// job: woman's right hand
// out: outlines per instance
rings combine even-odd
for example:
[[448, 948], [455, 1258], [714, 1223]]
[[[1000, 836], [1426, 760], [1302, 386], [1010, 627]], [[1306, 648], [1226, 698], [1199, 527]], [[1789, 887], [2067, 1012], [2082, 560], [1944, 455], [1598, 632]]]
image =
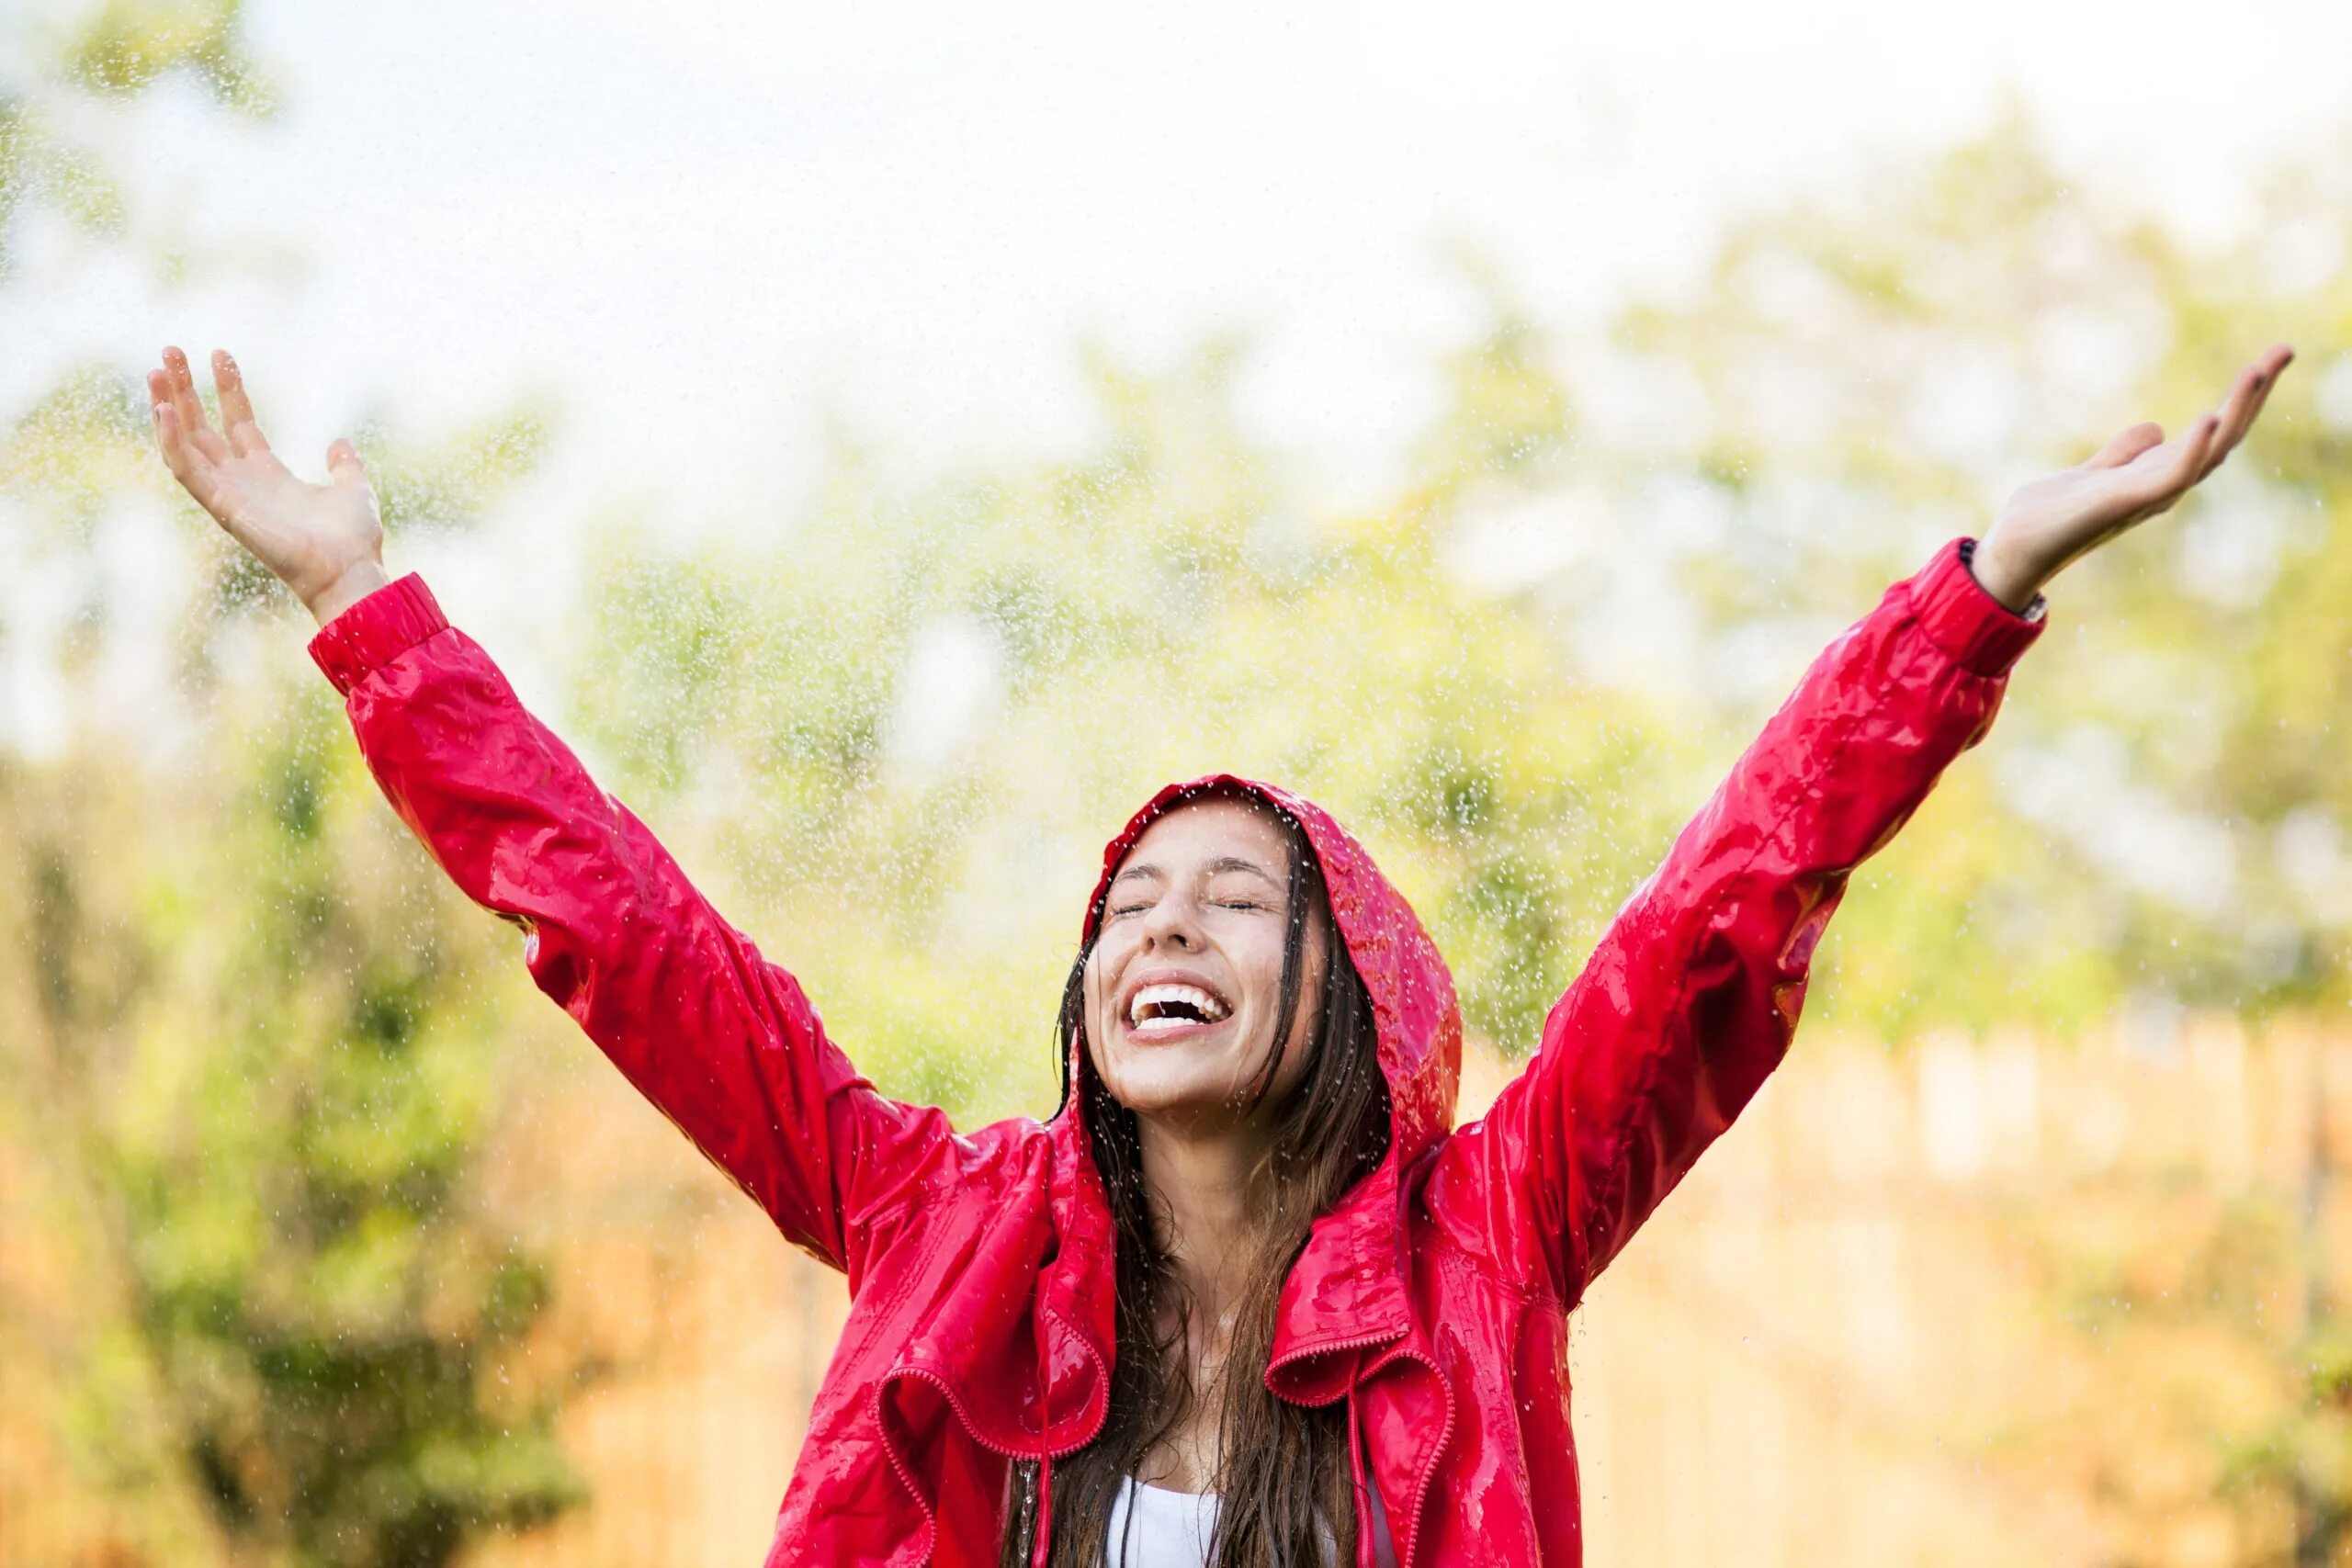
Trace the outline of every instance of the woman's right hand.
[[327, 448], [328, 484], [313, 485], [295, 477], [270, 449], [256, 422], [238, 369], [226, 351], [215, 350], [212, 364], [223, 431], [212, 429], [198, 395], [187, 357], [176, 346], [164, 349], [164, 368], [149, 371], [147, 378], [159, 447], [174, 476], [220, 525], [295, 593], [321, 626], [390, 579], [381, 563], [382, 533], [377, 502], [360, 457], [351, 441], [339, 437]]

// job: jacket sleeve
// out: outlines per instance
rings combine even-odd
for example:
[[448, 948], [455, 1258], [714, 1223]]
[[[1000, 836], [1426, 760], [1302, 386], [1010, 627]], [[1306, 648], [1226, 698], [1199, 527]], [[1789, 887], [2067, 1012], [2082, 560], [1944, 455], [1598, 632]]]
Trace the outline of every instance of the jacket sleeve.
[[571, 750], [524, 706], [481, 646], [448, 623], [423, 581], [413, 572], [359, 600], [318, 631], [309, 651], [340, 693], [367, 764], [395, 810], [465, 895], [526, 931], [525, 962], [537, 987], [566, 1010], [633, 1084], [770, 1213], [789, 1239], [858, 1280], [860, 1217], [949, 1154], [945, 1117], [880, 1097], [831, 1041], [798, 983], [720, 918], [636, 815], [597, 785]]
[[2044, 629], [2040, 599], [2020, 616], [1976, 583], [1967, 563], [1974, 541], [1956, 538], [1829, 645], [1611, 923], [1580, 974], [1548, 1015], [1538, 1051], [1482, 1118], [1450, 1139], [1432, 1178], [1432, 1198], [1516, 1269], [1548, 1274], [1550, 1286], [1572, 1303], [1746, 1104], [1788, 1048], [1805, 993], [1810, 958], [1856, 866], [1892, 840], [1952, 760], [1990, 728], [2013, 663]]

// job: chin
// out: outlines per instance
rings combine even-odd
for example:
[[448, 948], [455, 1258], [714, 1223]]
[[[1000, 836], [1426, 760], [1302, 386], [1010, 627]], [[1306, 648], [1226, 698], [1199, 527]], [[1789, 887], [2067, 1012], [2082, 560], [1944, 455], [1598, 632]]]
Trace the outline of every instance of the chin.
[[1129, 1056], [1115, 1074], [1100, 1073], [1113, 1098], [1129, 1111], [1143, 1116], [1193, 1116], [1232, 1112], [1234, 1096], [1246, 1092], [1246, 1077], [1238, 1089], [1228, 1064], [1169, 1059], [1138, 1061]]

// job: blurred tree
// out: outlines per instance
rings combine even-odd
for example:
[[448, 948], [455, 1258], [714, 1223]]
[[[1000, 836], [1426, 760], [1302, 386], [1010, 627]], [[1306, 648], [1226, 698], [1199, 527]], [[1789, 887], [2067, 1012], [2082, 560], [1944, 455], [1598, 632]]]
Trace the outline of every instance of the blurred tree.
[[[1701, 299], [1630, 310], [1603, 351], [1612, 378], [1677, 410], [1674, 436], [1617, 482], [1632, 494], [1664, 472], [1715, 492], [1689, 566], [1714, 655], [1753, 658], [1755, 630], [1792, 615], [1800, 645], [1942, 535], [1976, 531], [2007, 488], [2038, 469], [2075, 462], [2141, 417], [2180, 428], [2253, 352], [2282, 337], [2302, 352], [2245, 449], [2188, 503], [2071, 572], [2052, 595], [2052, 631], [2017, 673], [1995, 745], [1958, 765], [1905, 836], [1861, 874], [1818, 961], [1815, 1014], [1900, 1041], [1932, 1019], [2064, 1032], [2120, 1015], [2148, 1052], [2177, 1055], [2184, 1007], [2337, 1023], [2352, 993], [2352, 866], [2343, 837], [2352, 803], [2335, 731], [2352, 718], [2352, 367], [2341, 343], [2352, 304], [2352, 163], [2335, 149], [2277, 170], [2238, 245], [2209, 254], [2060, 177], [2015, 115], [1975, 143], [1750, 221], [1730, 236]], [[2351, 1220], [2328, 1175], [2345, 1157], [2314, 1119], [2300, 1191], [2252, 1180], [2226, 1190], [2139, 1169], [2007, 1205], [2019, 1268], [2041, 1280], [2098, 1374], [2050, 1378], [2050, 1401], [1986, 1440], [1983, 1453], [2030, 1475], [2078, 1472], [2157, 1562], [2175, 1524], [2219, 1503], [2243, 1564], [2335, 1562], [2352, 1536], [2352, 1424], [2345, 1397], [2352, 1301], [2340, 1240]]]
[[75, 134], [76, 112], [92, 101], [132, 99], [175, 73], [191, 77], [222, 109], [250, 118], [265, 118], [275, 109], [277, 95], [239, 41], [241, 0], [106, 0], [41, 15], [28, 9], [7, 19], [8, 49], [0, 58], [0, 284], [10, 276], [20, 226], [37, 210], [55, 212], [94, 237], [120, 238], [128, 214], [121, 190], [87, 139]]
[[[480, 1533], [543, 1520], [582, 1495], [550, 1433], [556, 1407], [588, 1368], [518, 1361], [548, 1294], [547, 1270], [471, 1190], [503, 1076], [502, 1005], [481, 978], [508, 951], [456, 895], [385, 860], [404, 836], [349, 749], [339, 707], [305, 659], [281, 592], [175, 493], [173, 524], [209, 554], [168, 682], [194, 708], [195, 742], [174, 757], [102, 705], [78, 704], [42, 756], [0, 754], [0, 901], [9, 927], [0, 975], [9, 1023], [0, 1033], [0, 1109], [11, 1138], [43, 1150], [79, 1300], [9, 1303], [65, 1399], [83, 1460], [135, 1505], [106, 1521], [107, 1551], [141, 1560], [275, 1562], [334, 1568], [436, 1568]], [[109, 3], [60, 19], [7, 21], [21, 74], [0, 78], [0, 288], [18, 231], [38, 210], [62, 214], [102, 243], [124, 239], [123, 197], [73, 129], [89, 105], [134, 98], [173, 74], [191, 76], [231, 112], [264, 115], [274, 96], [241, 44], [236, 3]], [[23, 568], [61, 560], [84, 591], [58, 653], [62, 679], [87, 692], [121, 626], [96, 562], [103, 530], [140, 499], [164, 494], [137, 375], [110, 367], [71, 372], [0, 434], [0, 505]], [[365, 430], [390, 532], [469, 526], [538, 459], [546, 421], [517, 408], [423, 451]], [[266, 678], [208, 681], [223, 648], [260, 619], [282, 648]]]
[[293, 672], [250, 693], [209, 767], [170, 792], [134, 759], [81, 750], [59, 769], [9, 769], [1, 795], [11, 906], [25, 928], [8, 987], [23, 1019], [28, 1096], [87, 1178], [121, 1312], [86, 1325], [75, 1420], [87, 1455], [128, 1486], [151, 1487], [182, 1465], [237, 1558], [348, 1568], [427, 1568], [449, 1561], [471, 1533], [544, 1518], [580, 1494], [548, 1431], [567, 1375], [514, 1377], [522, 1341], [546, 1300], [546, 1272], [467, 1191], [471, 1165], [497, 1103], [503, 1012], [482, 978], [510, 945], [466, 920], [441, 889], [399, 867], [405, 831], [373, 810], [373, 786], [346, 751], [340, 712]]
[[[1638, 852], [1668, 830], [1675, 771], [1641, 704], [1560, 679], [1527, 616], [1482, 615], [1437, 558], [1440, 484], [1386, 514], [1307, 528], [1281, 504], [1271, 460], [1237, 429], [1224, 397], [1227, 350], [1212, 344], [1192, 367], [1158, 379], [1097, 367], [1111, 439], [1091, 458], [912, 497], [889, 495], [847, 462], [827, 504], [800, 520], [779, 559], [699, 548], [691, 559], [654, 553], [629, 529], [598, 543], [575, 731], [621, 792], [684, 839], [707, 832], [713, 891], [741, 919], [790, 933], [775, 956], [802, 972], [844, 1038], [899, 1088], [975, 1115], [1033, 1108], [1057, 1082], [1046, 1040], [1101, 839], [1159, 783], [1223, 767], [1259, 773], [1300, 787], [1369, 830], [1453, 958], [1473, 1026], [1525, 1050], [1569, 976], [1572, 953], [1639, 878]], [[1463, 429], [1485, 423], [1488, 399], [1558, 428], [1560, 389], [1522, 359], [1525, 333], [1513, 325], [1464, 354]], [[978, 1039], [971, 998], [990, 996]]]
[[[1596, 338], [1553, 341], [1490, 283], [1491, 326], [1441, 366], [1450, 395], [1397, 496], [1357, 514], [1318, 518], [1236, 415], [1231, 382], [1248, 344], [1216, 340], [1168, 374], [1091, 358], [1107, 435], [1091, 454], [904, 494], [850, 447], [780, 552], [660, 547], [660, 517], [613, 517], [594, 562], [572, 703], [550, 717], [813, 993], [845, 1046], [890, 1089], [977, 1119], [1052, 1102], [1051, 1013], [1102, 837], [1162, 781], [1223, 767], [1276, 778], [1324, 801], [1367, 837], [1453, 958], [1473, 1029], [1521, 1053], [1596, 936], [1820, 646], [1948, 536], [1978, 533], [2008, 486], [2153, 412], [2177, 427], [2252, 348], [2278, 334], [2305, 346], [2250, 444], [2195, 502], [2066, 577], [1991, 747], [1962, 760], [1896, 844], [1862, 872], [1818, 957], [1809, 1029], [1857, 1025], [1900, 1042], [1931, 1020], [2061, 1032], [2119, 1011], [2161, 1020], [2165, 1001], [2336, 1012], [2348, 998], [2352, 791], [2329, 746], [2352, 697], [2346, 659], [2352, 375], [2335, 347], [2351, 310], [2352, 165], [2319, 161], [2282, 173], [2245, 246], [2207, 256], [2062, 179], [2015, 120], [1975, 143], [1738, 226], [1697, 296], [1632, 308]], [[257, 1551], [334, 1564], [439, 1562], [471, 1529], [541, 1516], [569, 1494], [546, 1437], [547, 1395], [495, 1396], [544, 1280], [467, 1199], [506, 1007], [537, 1005], [504, 929], [462, 907], [382, 808], [313, 673], [207, 690], [224, 720], [174, 781], [85, 735], [55, 764], [0, 767], [9, 883], [5, 1071], [32, 1074], [23, 1132], [71, 1146], [114, 1283], [84, 1403], [92, 1447], [195, 1480], [220, 1534]], [[2231, 1498], [2249, 1562], [2329, 1551], [2346, 1514], [2343, 1287], [2323, 1265], [2331, 1209], [2228, 1193], [2177, 1207], [2135, 1189], [2132, 1223], [2087, 1241], [2053, 1205], [2013, 1217], [2056, 1310], [2106, 1348], [2126, 1314], [2185, 1392], [2160, 1411], [2094, 1397], [2024, 1416], [1987, 1462], [2066, 1446], [2128, 1513], [2155, 1520], [2190, 1494]], [[35, 197], [99, 226], [119, 207], [41, 94], [127, 95], [183, 69], [239, 113], [270, 99], [237, 48], [234, 6], [112, 4], [57, 41], [55, 83], [0, 86], [0, 255]], [[0, 445], [0, 502], [28, 532], [79, 541], [124, 493], [158, 484], [133, 389], [111, 375], [75, 378], [36, 405]], [[521, 411], [421, 459], [372, 452], [393, 528], [487, 515], [546, 437]], [[262, 615], [266, 581], [221, 547], [187, 667]]]
[[2052, 631], [2015, 682], [1999, 748], [1955, 773], [1923, 821], [1856, 882], [1860, 908], [1825, 954], [1822, 1013], [1905, 1035], [1925, 1016], [2070, 1027], [2148, 998], [2266, 1012], [2352, 1000], [2343, 941], [2352, 912], [2343, 828], [2352, 806], [2331, 739], [2352, 694], [2344, 659], [2344, 587], [2352, 572], [2340, 329], [2352, 290], [2342, 259], [2350, 213], [2321, 168], [2283, 174], [2248, 242], [2230, 256], [2199, 257], [2148, 221], [2063, 182], [2017, 118], [1940, 160], [1857, 182], [1844, 201], [1811, 201], [1751, 220], [1729, 237], [1700, 301], [1631, 310], [1606, 351], [1619, 380], [1667, 385], [1681, 402], [1678, 439], [1621, 481], [1631, 491], [1660, 470], [1712, 487], [1712, 526], [1685, 552], [1711, 656], [1729, 665], [1778, 625], [1800, 646], [1944, 535], [1978, 531], [2007, 488], [2036, 471], [2077, 461], [2137, 418], [2185, 424], [2261, 345], [2284, 336], [2305, 349], [2246, 446], [2185, 507], [2071, 571], [2053, 596]]

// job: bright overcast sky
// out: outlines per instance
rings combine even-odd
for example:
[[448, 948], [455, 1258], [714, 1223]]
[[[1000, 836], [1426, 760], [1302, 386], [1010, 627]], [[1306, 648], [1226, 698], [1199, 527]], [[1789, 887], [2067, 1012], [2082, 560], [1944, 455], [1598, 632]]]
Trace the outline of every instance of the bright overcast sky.
[[421, 421], [481, 412], [526, 384], [559, 390], [571, 415], [572, 483], [651, 494], [739, 493], [746, 467], [768, 466], [778, 492], [801, 482], [820, 402], [916, 464], [1069, 446], [1087, 434], [1072, 344], [1087, 331], [1152, 364], [1203, 327], [1253, 331], [1247, 408], [1336, 493], [1365, 493], [1429, 404], [1429, 358], [1476, 320], [1441, 242], [1470, 241], [1540, 314], [1566, 321], [1630, 287], [1666, 285], [1696, 264], [1722, 215], [1798, 185], [1855, 179], [1871, 155], [1939, 145], [1981, 128], [2014, 88], [2082, 178], [2126, 185], [2196, 228], [2228, 224], [2233, 186], [2270, 151], [2339, 134], [2352, 10], [2343, 0], [2240, 0], [2196, 15], [2096, 0], [1993, 0], [1938, 8], [1839, 0], [1750, 5], [1349, 6], [811, 6], [764, 0], [403, 0], [383, 5], [249, 0], [252, 44], [288, 92], [283, 117], [255, 131], [231, 128], [180, 94], [114, 128], [145, 209], [225, 264], [165, 296], [46, 241], [0, 307], [0, 338], [35, 350], [0, 371], [1, 414], [64, 357], [107, 356], [136, 367], [164, 341], [236, 347], [285, 448], [311, 459], [368, 394]]

